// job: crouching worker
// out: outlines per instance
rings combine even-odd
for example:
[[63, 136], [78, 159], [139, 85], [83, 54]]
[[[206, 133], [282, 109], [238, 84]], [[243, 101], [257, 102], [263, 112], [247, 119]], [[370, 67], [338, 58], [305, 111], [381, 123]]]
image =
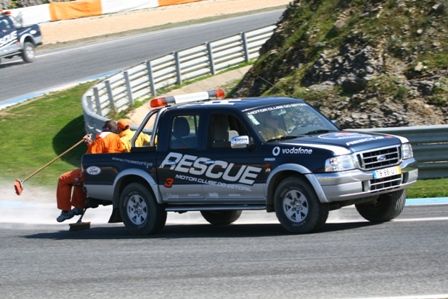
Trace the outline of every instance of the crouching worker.
[[[132, 145], [131, 146], [131, 141], [134, 136], [135, 132], [130, 129], [130, 121], [127, 119], [120, 119], [117, 123], [119, 133], [121, 140], [126, 148], [126, 152], [130, 152]], [[142, 132], [141, 132], [135, 141], [135, 147], [142, 147], [150, 143], [150, 137], [149, 135]]]
[[[70, 219], [76, 215], [81, 215], [85, 206], [86, 200], [86, 195], [83, 186], [83, 177], [81, 169], [78, 168], [71, 171], [66, 172], [59, 177], [56, 196], [57, 198], [57, 209], [63, 210], [56, 220], [60, 222]], [[101, 133], [96, 136], [95, 140], [92, 139], [90, 134], [84, 136], [83, 139], [87, 146], [87, 153], [91, 154], [112, 153], [118, 153], [125, 152], [125, 147], [118, 134], [117, 123], [113, 119], [105, 122]], [[70, 209], [73, 205], [74, 209]]]

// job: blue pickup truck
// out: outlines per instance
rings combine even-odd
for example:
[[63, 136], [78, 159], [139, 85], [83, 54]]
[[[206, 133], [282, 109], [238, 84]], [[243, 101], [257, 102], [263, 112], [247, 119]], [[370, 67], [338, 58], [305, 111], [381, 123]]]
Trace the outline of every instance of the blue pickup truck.
[[410, 143], [406, 138], [387, 134], [368, 134], [361, 132], [343, 131], [303, 100], [284, 97], [269, 97], [234, 99], [208, 99], [207, 95], [198, 94], [154, 99], [150, 102], [154, 109], [150, 111], [137, 130], [134, 141], [141, 132], [152, 132], [150, 145], [143, 147], [133, 147], [130, 153], [84, 155], [82, 162], [88, 199], [91, 204], [113, 205], [114, 211], [124, 223], [128, 231], [133, 234], [150, 234], [161, 230], [165, 224], [167, 212], [199, 211], [208, 222], [217, 225], [227, 225], [237, 220], [243, 210], [264, 210], [275, 213], [282, 226], [288, 231], [294, 233], [309, 233], [317, 230], [326, 222], [329, 211], [354, 204], [361, 216], [372, 222], [387, 222], [400, 215], [405, 204], [405, 189], [417, 180], [418, 172]]
[[40, 29], [38, 25], [25, 26], [23, 27], [17, 25], [14, 21], [9, 12], [0, 11], [0, 63], [3, 58], [11, 58], [15, 56], [19, 56], [26, 62], [32, 62], [35, 57], [35, 48], [42, 43], [42, 38]]

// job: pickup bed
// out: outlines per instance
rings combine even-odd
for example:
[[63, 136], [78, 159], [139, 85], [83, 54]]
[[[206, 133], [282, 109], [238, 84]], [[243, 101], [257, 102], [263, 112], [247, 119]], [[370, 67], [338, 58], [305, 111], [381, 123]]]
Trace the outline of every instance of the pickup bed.
[[146, 147], [133, 147], [130, 153], [84, 155], [82, 163], [85, 176], [85, 186], [90, 204], [111, 204], [131, 234], [148, 234], [160, 231], [164, 226], [168, 212], [200, 211], [207, 221], [215, 225], [227, 225], [237, 220], [243, 210], [264, 210], [275, 213], [282, 226], [291, 233], [306, 233], [318, 230], [326, 221], [329, 211], [353, 204], [362, 216], [372, 222], [385, 222], [397, 217], [405, 205], [405, 188], [417, 180], [418, 172], [410, 143], [406, 138], [390, 135], [343, 131], [303, 100], [284, 97], [273, 97], [194, 101], [194, 97], [179, 97], [180, 104], [171, 105], [166, 98], [153, 99], [153, 106], [162, 105], [150, 111], [136, 132], [136, 136], [142, 132], [151, 133], [151, 143]]
[[42, 38], [40, 29], [38, 25], [34, 25], [22, 27], [18, 26], [8, 12], [0, 12], [0, 63], [3, 58], [9, 59], [19, 55], [25, 62], [32, 62], [35, 57], [35, 48], [42, 43]]

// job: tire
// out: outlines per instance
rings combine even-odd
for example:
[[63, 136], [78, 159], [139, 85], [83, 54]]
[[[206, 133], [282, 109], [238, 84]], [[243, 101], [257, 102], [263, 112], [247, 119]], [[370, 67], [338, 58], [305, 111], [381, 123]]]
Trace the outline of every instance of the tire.
[[404, 190], [400, 190], [398, 191], [381, 195], [374, 201], [366, 203], [358, 204], [354, 204], [357, 210], [362, 217], [368, 220], [373, 223], [380, 223], [389, 221], [395, 218], [400, 215], [405, 205], [406, 199], [406, 194]]
[[153, 195], [146, 187], [139, 183], [131, 183], [125, 187], [120, 196], [120, 214], [126, 228], [131, 235], [145, 235], [157, 233], [164, 227], [166, 221], [167, 213], [161, 206], [157, 204]]
[[327, 205], [320, 203], [314, 191], [307, 181], [298, 177], [291, 177], [281, 181], [274, 193], [274, 202], [276, 215], [279, 221], [284, 228], [291, 233], [303, 234], [316, 231], [324, 225], [328, 217], [329, 210]]
[[35, 58], [35, 47], [33, 43], [28, 41], [24, 42], [24, 43], [21, 56], [24, 62], [29, 63], [33, 62]]
[[242, 212], [241, 210], [232, 210], [230, 211], [201, 211], [202, 216], [207, 220], [210, 224], [220, 226], [224, 225], [228, 225], [232, 223], [237, 220], [240, 216]]

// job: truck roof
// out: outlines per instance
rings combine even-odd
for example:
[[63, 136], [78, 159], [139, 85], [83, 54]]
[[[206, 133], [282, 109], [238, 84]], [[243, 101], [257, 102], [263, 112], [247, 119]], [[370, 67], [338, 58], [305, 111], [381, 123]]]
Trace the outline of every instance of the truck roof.
[[250, 110], [254, 108], [266, 107], [267, 106], [287, 104], [296, 103], [305, 103], [303, 99], [299, 99], [287, 97], [249, 97], [247, 98], [234, 98], [218, 100], [208, 100], [182, 104], [178, 104], [168, 107], [169, 110], [182, 110], [186, 109], [201, 110], [205, 110], [213, 108], [224, 107], [228, 109], [232, 109], [240, 111]]

